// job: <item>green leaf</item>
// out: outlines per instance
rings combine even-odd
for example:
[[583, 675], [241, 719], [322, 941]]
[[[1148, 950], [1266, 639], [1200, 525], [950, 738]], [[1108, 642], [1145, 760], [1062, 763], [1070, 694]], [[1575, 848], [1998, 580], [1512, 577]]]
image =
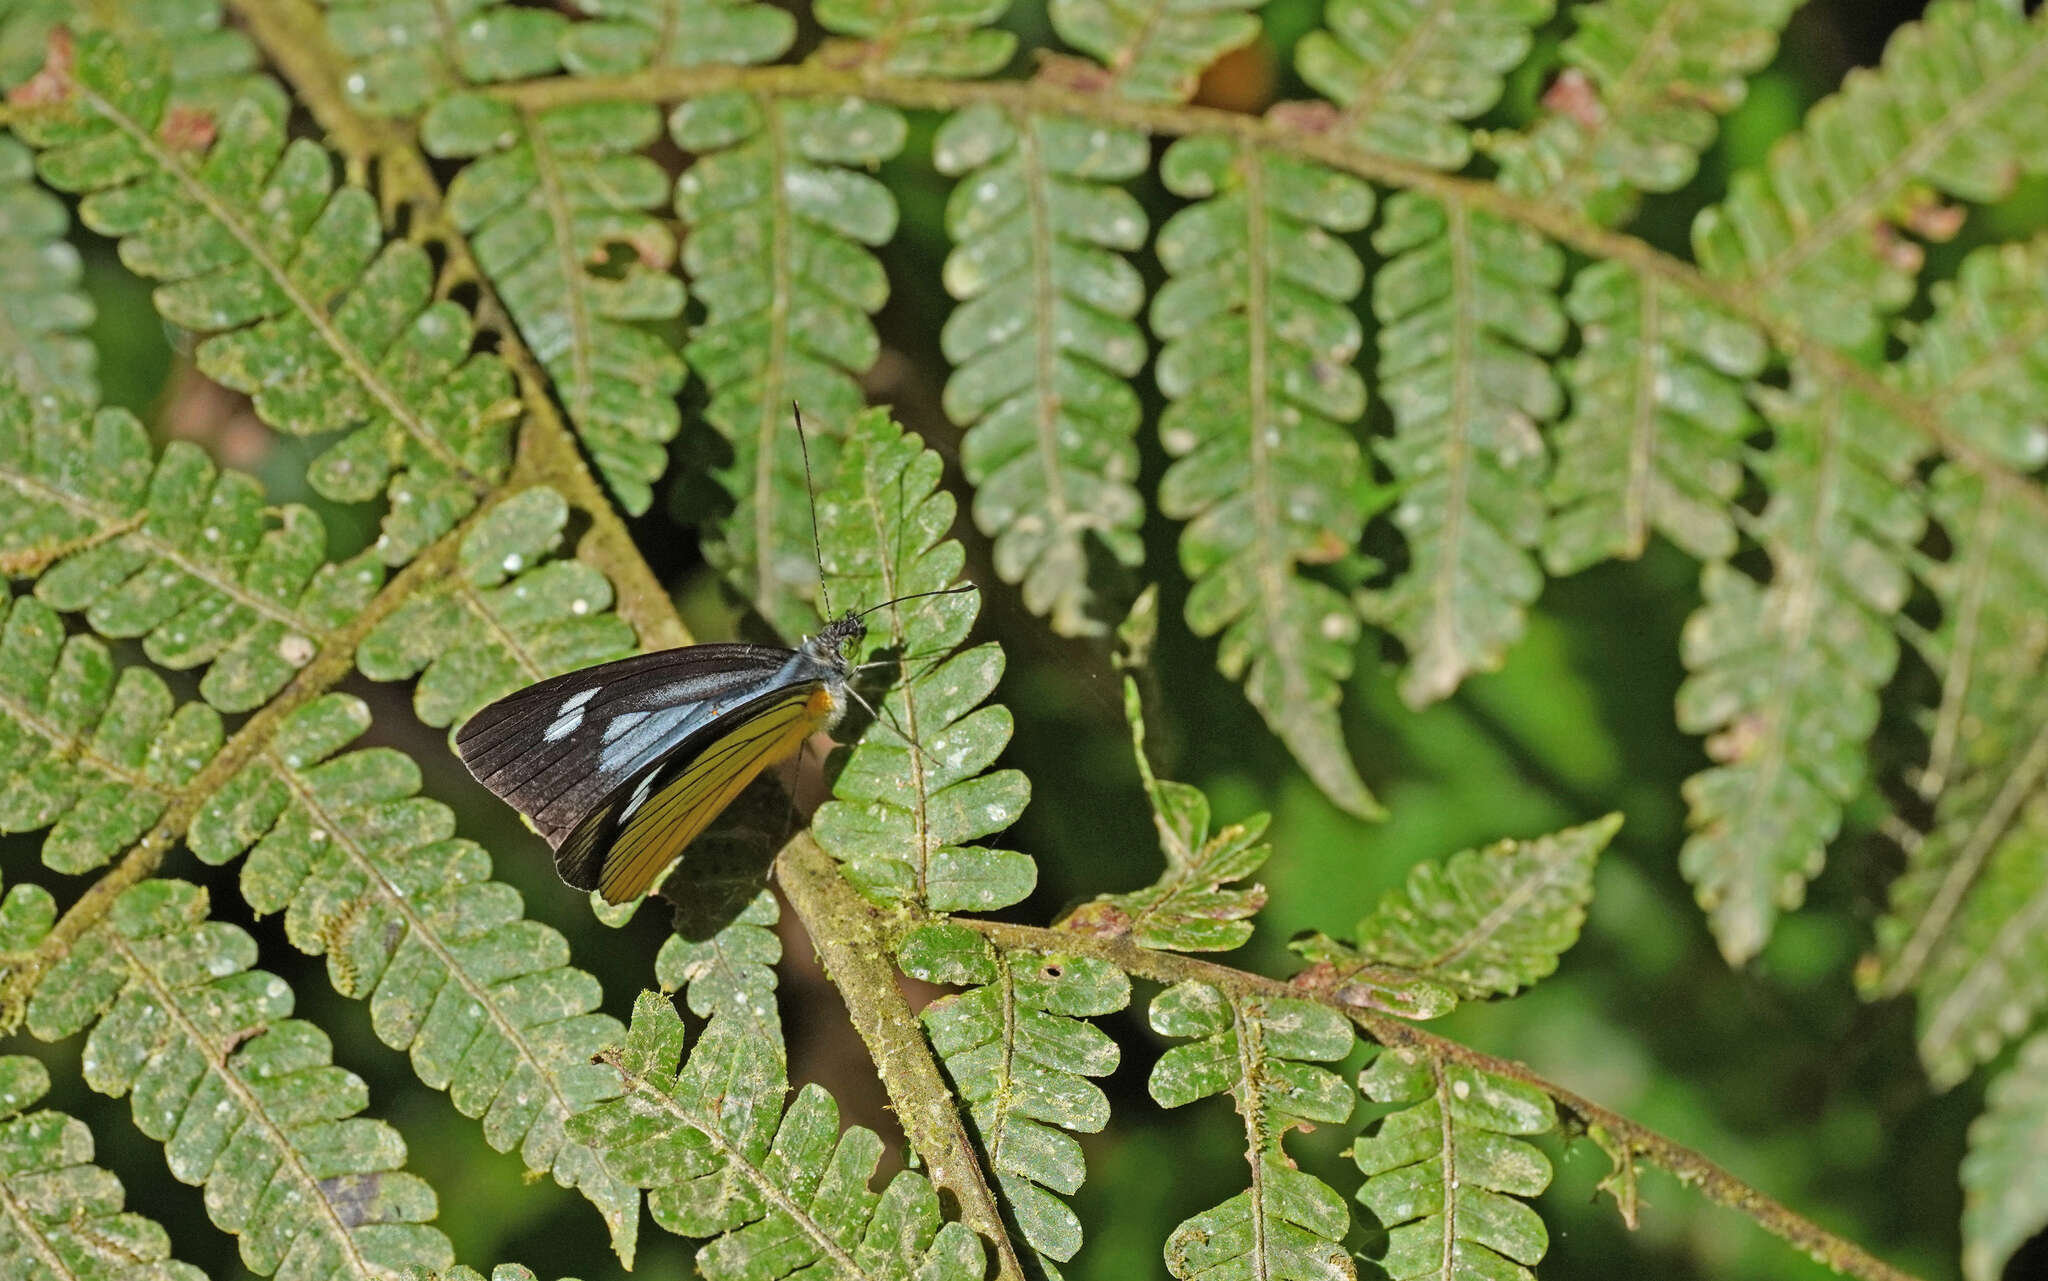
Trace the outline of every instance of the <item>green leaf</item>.
[[179, 705], [157, 674], [144, 667], [117, 668], [106, 646], [90, 636], [67, 636], [61, 618], [30, 597], [0, 604], [0, 771], [0, 832], [27, 832], [52, 827], [43, 847], [43, 862], [59, 871], [77, 874], [105, 864], [143, 836], [166, 811], [174, 794], [214, 758], [224, 740], [220, 715], [204, 704]]
[[865, 40], [861, 62], [875, 70], [903, 77], [967, 78], [985, 76], [1001, 69], [1010, 59], [1017, 43], [1014, 33], [993, 27], [1009, 7], [1010, 0], [819, 0], [813, 9], [816, 20], [825, 30]]
[[1050, 0], [1049, 13], [1054, 30], [1070, 44], [1094, 56], [1109, 72], [1110, 90], [1126, 98], [1155, 102], [1185, 102], [1194, 94], [1201, 73], [1229, 51], [1247, 45], [1259, 34], [1259, 22], [1248, 10], [1259, 7], [1250, 0], [1143, 0], [1136, 4], [1104, 0]]
[[83, 267], [78, 251], [66, 238], [71, 222], [64, 203], [34, 183], [32, 154], [15, 139], [0, 133], [0, 382], [10, 382], [31, 398], [59, 396], [89, 404], [99, 399], [95, 349], [81, 333], [94, 319], [94, 305], [79, 285]]
[[1737, 548], [1733, 503], [1742, 483], [1745, 441], [1760, 428], [1743, 389], [1764, 367], [1769, 349], [1755, 328], [1720, 315], [1685, 292], [1610, 261], [1595, 264], [1576, 275], [1565, 305], [1581, 336], [1581, 350], [1562, 367], [1573, 404], [1552, 437], [1558, 459], [1547, 490], [1552, 509], [1543, 537], [1544, 564], [1555, 574], [1573, 573], [1609, 558], [1636, 559], [1657, 532], [1699, 560], [1726, 560]]
[[934, 139], [934, 164], [957, 182], [947, 205], [946, 226], [956, 243], [942, 271], [947, 291], [961, 302], [941, 330], [941, 346], [954, 371], [943, 394], [947, 416], [966, 428], [960, 466], [975, 489], [974, 522], [994, 540], [994, 566], [1004, 581], [1021, 584], [1025, 604], [1065, 635], [1103, 632], [1095, 605], [1094, 561], [1131, 566], [1142, 562], [1142, 500], [1136, 489], [1139, 403], [1129, 384], [1145, 363], [1145, 340], [1133, 320], [1144, 300], [1144, 285], [1125, 255], [1143, 247], [1147, 228], [1145, 212], [1122, 185], [1149, 167], [1144, 135], [1079, 119], [1015, 117], [992, 105], [979, 105], [949, 117]]
[[[1012, 736], [1008, 709], [984, 704], [1003, 672], [1003, 650], [992, 641], [957, 653], [979, 614], [978, 593], [928, 596], [875, 613], [856, 661], [883, 661], [897, 671], [855, 748], [835, 756], [834, 798], [817, 811], [811, 827], [820, 845], [844, 864], [857, 886], [872, 899], [916, 902], [930, 911], [991, 910], [1023, 900], [1036, 883], [1036, 865], [1027, 855], [969, 844], [1010, 827], [1029, 799], [1029, 783], [1018, 770], [988, 770]], [[957, 541], [944, 537], [956, 514], [951, 495], [939, 489], [941, 460], [877, 409], [853, 420], [833, 481], [818, 495], [817, 510], [827, 584], [837, 600], [864, 607], [956, 585], [965, 556]]]
[[1488, 111], [1501, 95], [1504, 72], [1522, 62], [1531, 45], [1531, 31], [1551, 17], [1555, 0], [1331, 0], [1324, 14], [1329, 29], [1309, 33], [1296, 48], [1295, 62], [1302, 79], [1341, 107], [1333, 130], [1365, 149], [1441, 169], [1460, 169], [1471, 155], [1472, 137], [1462, 123]]
[[165, 281], [154, 294], [164, 317], [203, 336], [196, 349], [198, 367], [215, 381], [251, 395], [258, 415], [292, 434], [346, 433], [310, 469], [315, 490], [340, 502], [364, 502], [387, 490], [390, 502], [376, 550], [388, 564], [401, 564], [455, 524], [508, 468], [513, 421], [520, 414], [508, 370], [495, 355], [472, 353], [474, 327], [467, 311], [434, 296], [433, 268], [424, 249], [406, 240], [386, 241], [373, 196], [358, 187], [335, 188], [332, 155], [308, 140], [288, 141], [282, 119], [247, 98], [228, 107], [202, 131], [170, 129], [166, 116], [171, 88], [159, 46], [86, 36], [61, 96], [16, 114], [17, 133], [39, 149], [39, 172], [53, 187], [81, 194], [80, 221], [120, 243], [123, 262], [139, 274]]
[[263, 1277], [279, 1271], [303, 1280], [380, 1277], [412, 1267], [436, 1269], [453, 1262], [449, 1241], [428, 1223], [437, 1208], [432, 1188], [404, 1170], [405, 1144], [395, 1129], [363, 1116], [368, 1091], [360, 1078], [332, 1064], [328, 1036], [313, 1024], [290, 1017], [294, 996], [283, 979], [253, 968], [256, 943], [237, 927], [208, 918], [205, 892], [180, 880], [147, 880], [125, 892], [38, 985], [27, 1012], [30, 1031], [43, 1040], [58, 1040], [90, 1027], [83, 1051], [84, 1080], [102, 1093], [130, 1096], [136, 1128], [163, 1144], [172, 1175], [206, 1190], [207, 1214], [217, 1226], [238, 1236], [243, 1266]]
[[592, 976], [568, 965], [568, 944], [553, 928], [523, 918], [519, 894], [490, 877], [490, 856], [475, 843], [454, 837], [455, 814], [440, 802], [419, 796], [420, 772], [411, 759], [387, 747], [338, 753], [370, 724], [368, 709], [353, 697], [331, 693], [291, 712], [257, 759], [217, 791], [194, 821], [187, 840], [204, 861], [221, 863], [247, 852], [241, 875], [242, 896], [259, 915], [284, 911], [284, 934], [300, 951], [326, 957], [330, 980], [341, 994], [369, 1001], [372, 1028], [387, 1046], [407, 1052], [421, 1081], [448, 1094], [458, 1112], [481, 1119], [486, 1140], [501, 1152], [517, 1146], [528, 1168], [582, 1191], [604, 1215], [621, 1258], [630, 1264], [637, 1229], [638, 1197], [608, 1174], [591, 1148], [564, 1139], [566, 1120], [614, 1093], [615, 1080], [590, 1057], [618, 1037], [618, 1021], [596, 1012], [603, 996]]
[[24, 1056], [0, 1056], [0, 1186], [5, 1186], [9, 1214], [0, 1221], [0, 1269], [16, 1281], [205, 1281], [201, 1270], [170, 1258], [169, 1238], [158, 1222], [122, 1209], [124, 1194], [119, 1178], [93, 1163], [94, 1139], [86, 1124], [62, 1112], [28, 1108], [49, 1090], [49, 1078], [40, 1061]]
[[1757, 393], [1776, 440], [1754, 464], [1772, 496], [1753, 531], [1770, 556], [1771, 582], [1762, 585], [1728, 564], [1708, 564], [1702, 578], [1703, 607], [1686, 622], [1681, 653], [1691, 673], [1677, 695], [1678, 722], [1688, 732], [1707, 734], [1706, 753], [1718, 763], [1685, 783], [1692, 832], [1679, 858], [1725, 957], [1738, 965], [1762, 950], [1780, 911], [1797, 908], [1841, 822], [1843, 806], [1863, 783], [1866, 744], [1879, 719], [1878, 693], [1895, 670], [1899, 650], [1891, 624], [1912, 586], [1902, 560], [1924, 526], [1922, 503], [1911, 482], [1925, 440], [1858, 393], [1801, 375], [1790, 392]]
[[1161, 992], [1150, 1008], [1150, 1026], [1164, 1036], [1196, 1039], [1169, 1049], [1156, 1061], [1147, 1085], [1159, 1105], [1171, 1108], [1223, 1093], [1231, 1096], [1244, 1123], [1244, 1147], [1250, 1170], [1249, 1190], [1181, 1223], [1164, 1247], [1168, 1269], [1174, 1277], [1269, 1276], [1319, 1281], [1354, 1278], [1356, 1269], [1342, 1244], [1350, 1219], [1342, 1199], [1322, 1181], [1294, 1168], [1282, 1145], [1290, 1128], [1347, 1121], [1354, 1107], [1353, 1093], [1339, 1076], [1315, 1064], [1340, 1060], [1350, 1052], [1354, 1039], [1349, 1022], [1325, 1005], [1288, 998], [1233, 997], [1212, 986], [1191, 980]]
[[686, 373], [668, 338], [648, 322], [674, 322], [682, 313], [686, 295], [675, 268], [675, 236], [653, 212], [668, 201], [669, 177], [642, 149], [660, 136], [660, 115], [652, 104], [593, 102], [530, 112], [477, 96], [459, 95], [438, 102], [424, 121], [422, 143], [432, 154], [470, 159], [449, 185], [447, 207], [536, 358], [546, 370], [573, 426], [625, 511], [645, 513], [681, 420], [676, 400]]
[[1558, 49], [1565, 67], [1542, 100], [1546, 111], [1527, 133], [1491, 140], [1487, 148], [1501, 164], [1501, 185], [1521, 196], [1538, 197], [1582, 211], [1602, 222], [1619, 223], [1634, 211], [1637, 192], [1673, 192], [1690, 181], [1717, 132], [1717, 116], [1734, 112], [1746, 99], [1746, 78], [1772, 61], [1780, 31], [1796, 6], [1794, 0], [1717, 0], [1709, 5], [1680, 0], [1605, 0], [1571, 9], [1576, 28]]
[[1170, 278], [1153, 299], [1150, 324], [1163, 341], [1155, 377], [1170, 403], [1160, 418], [1160, 438], [1175, 461], [1160, 484], [1159, 507], [1187, 523], [1180, 540], [1180, 562], [1194, 584], [1185, 609], [1189, 627], [1200, 635], [1222, 634], [1218, 660], [1330, 798], [1353, 814], [1376, 817], [1380, 808], [1354, 770], [1344, 743], [1337, 702], [1351, 670], [1360, 625], [1343, 595], [1300, 570], [1354, 555], [1365, 518], [1363, 459], [1349, 427], [1365, 414], [1366, 388], [1352, 365], [1363, 339], [1352, 305], [1365, 277], [1357, 255], [1338, 237], [1364, 228], [1374, 209], [1370, 187], [1349, 176], [1211, 136], [1176, 141], [1162, 161], [1162, 177], [1174, 193], [1199, 201], [1169, 219], [1158, 237], [1158, 255]]
[[[1130, 980], [1113, 965], [1081, 955], [988, 951], [983, 961], [994, 973], [984, 985], [931, 1002], [920, 1017], [961, 1099], [1009, 1209], [1029, 1246], [1059, 1263], [1072, 1259], [1083, 1244], [1080, 1222], [1059, 1196], [1074, 1194], [1085, 1178], [1083, 1148], [1069, 1133], [1099, 1133], [1109, 1121], [1109, 1100], [1088, 1078], [1112, 1074], [1121, 1059], [1117, 1042], [1082, 1018], [1113, 1013], [1130, 1003]], [[930, 978], [958, 970], [918, 965], [915, 951], [904, 959], [905, 971]]]
[[657, 981], [664, 992], [685, 991], [690, 1011], [702, 1018], [724, 1017], [736, 1024], [751, 1024], [750, 1036], [782, 1046], [783, 1032], [776, 1000], [777, 977], [774, 967], [783, 957], [781, 942], [773, 928], [779, 920], [779, 904], [772, 892], [764, 889], [727, 925], [708, 938], [697, 942], [674, 933], [665, 939], [654, 962]]
[[357, 652], [358, 667], [374, 681], [419, 679], [412, 698], [420, 720], [436, 727], [455, 725], [488, 702], [550, 676], [631, 653], [636, 646], [631, 627], [612, 611], [614, 596], [610, 582], [591, 563], [560, 555], [569, 516], [566, 499], [544, 485], [505, 496], [475, 522], [462, 541], [459, 570], [414, 593], [367, 634]]
[[788, 12], [756, 0], [575, 0], [575, 7], [593, 20], [572, 23], [562, 34], [559, 47], [565, 68], [583, 75], [617, 75], [648, 67], [757, 64], [772, 61], [787, 50], [795, 34], [795, 20]]
[[457, 4], [420, 4], [412, 0], [326, 0], [326, 36], [350, 64], [341, 84], [352, 105], [375, 115], [412, 115], [446, 93], [466, 85], [531, 78], [549, 74], [560, 64], [557, 43], [567, 25], [567, 17], [551, 9], [522, 6], [507, 0], [462, 0]]
[[706, 416], [730, 445], [732, 459], [715, 473], [735, 507], [719, 524], [706, 553], [732, 586], [786, 636], [794, 637], [813, 624], [816, 572], [801, 439], [792, 420], [792, 402], [800, 405], [818, 473], [830, 474], [837, 439], [863, 404], [857, 377], [873, 365], [880, 348], [870, 317], [888, 297], [887, 276], [869, 248], [891, 239], [898, 215], [890, 190], [857, 169], [873, 167], [899, 151], [907, 129], [900, 113], [848, 97], [829, 101], [788, 100], [731, 92], [704, 96], [679, 106], [669, 124], [675, 143], [698, 157], [677, 184], [676, 211], [690, 227], [683, 258], [706, 316], [691, 338], [687, 358], [711, 391]]
[[1964, 1192], [1962, 1264], [1966, 1281], [1999, 1281], [2013, 1253], [2048, 1224], [2048, 1183], [2042, 1179], [2044, 1152], [2048, 1152], [2048, 1033], [2038, 1033], [2022, 1047], [2015, 1061], [1990, 1086], [1985, 1110], [1969, 1129], [1969, 1150], [1960, 1167]]
[[1928, 189], [1964, 202], [1993, 203], [2009, 192], [2020, 175], [2048, 171], [2048, 138], [2032, 127], [2033, 107], [2048, 64], [2048, 26], [2005, 6], [1942, 1], [1929, 6], [1922, 21], [1898, 29], [1877, 71], [1848, 78], [1842, 91], [1809, 111], [1802, 130], [1774, 148], [1767, 166], [1737, 174], [1724, 203], [1702, 211], [1693, 227], [1693, 248], [1701, 271], [1738, 289], [1823, 343], [1865, 349], [1879, 340], [1882, 319], [1911, 301], [1924, 254], [1910, 236], [1943, 237]]
[[1195, 786], [1156, 778], [1145, 750], [1145, 730], [1138, 684], [1127, 675], [1124, 684], [1125, 715], [1131, 729], [1136, 760], [1152, 808], [1153, 822], [1167, 866], [1155, 884], [1129, 894], [1102, 895], [1070, 912], [1058, 926], [1075, 932], [1129, 940], [1144, 948], [1181, 951], [1226, 951], [1241, 946], [1252, 934], [1250, 919], [1267, 901], [1263, 885], [1233, 886], [1256, 871], [1271, 854], [1271, 846], [1260, 842], [1270, 818], [1262, 813], [1212, 833], [1209, 798]]
[[227, 713], [252, 710], [270, 699], [315, 656], [318, 639], [357, 615], [383, 583], [383, 566], [369, 553], [329, 563], [322, 521], [304, 506], [269, 507], [257, 481], [240, 473], [219, 471], [198, 446], [173, 440], [155, 460], [145, 428], [124, 409], [33, 411], [27, 402], [0, 385], [0, 492], [9, 492], [9, 518], [0, 530], [0, 555], [38, 573], [36, 599], [60, 611], [83, 614], [92, 629], [112, 639], [141, 638], [149, 660], [173, 671], [207, 665], [199, 690], [209, 703]]
[[1355, 944], [1347, 947], [1317, 936], [1294, 945], [1296, 951], [1334, 968], [1316, 984], [1340, 986], [1352, 978], [1350, 971], [1387, 966], [1446, 984], [1463, 1000], [1511, 995], [1554, 971], [1562, 953], [1575, 942], [1592, 897], [1595, 861], [1621, 825], [1622, 815], [1611, 816], [1530, 841], [1503, 841], [1481, 850], [1463, 850], [1442, 861], [1416, 864], [1402, 889], [1387, 893], [1357, 927]]
[[1497, 668], [1523, 628], [1525, 607], [1539, 594], [1543, 577], [1528, 553], [1542, 534], [1545, 448], [1539, 428], [1562, 408], [1563, 397], [1546, 359], [1564, 342], [1568, 323], [1553, 294], [1564, 272], [1561, 252], [1534, 232], [1486, 213], [1407, 192], [1391, 199], [1373, 244], [1390, 259], [1373, 278], [1373, 309], [1379, 320], [1382, 390], [1394, 414], [1395, 434], [1377, 447], [1397, 486], [1392, 520], [1407, 541], [1409, 565], [1390, 586], [1366, 597], [1365, 614], [1405, 642], [1410, 663], [1401, 694], [1413, 708], [1447, 697], [1469, 673]]
[[1548, 1234], [1538, 1214], [1520, 1199], [1533, 1197], [1547, 1188], [1553, 1171], [1546, 1157], [1523, 1139], [1555, 1129], [1558, 1120], [1549, 1097], [1534, 1087], [1432, 1057], [1421, 1050], [1388, 1047], [1360, 1074], [1359, 1089], [1373, 1102], [1400, 1105], [1353, 1145], [1352, 1156], [1367, 1178], [1357, 1197], [1388, 1231], [1384, 1252], [1376, 1259], [1391, 1281], [1426, 1277], [1529, 1281], [1548, 1246]]
[[204, 129], [205, 121], [238, 100], [250, 100], [281, 121], [291, 106], [283, 88], [263, 70], [263, 55], [248, 34], [229, 25], [219, 0], [153, 0], [145, 5], [101, 5], [68, 0], [11, 0], [0, 17], [0, 87], [11, 88], [51, 63], [53, 31], [61, 28], [65, 33], [102, 32], [123, 41], [159, 44], [167, 50], [173, 108], [183, 114], [183, 123]]
[[980, 1281], [986, 1261], [980, 1240], [958, 1223], [941, 1223], [938, 1198], [925, 1178], [909, 1171], [899, 1172], [879, 1195], [868, 1187], [883, 1145], [877, 1135], [858, 1127], [840, 1130], [835, 1102], [820, 1086], [808, 1084], [791, 1099], [779, 1046], [759, 1037], [744, 1022], [715, 1016], [684, 1063], [684, 1026], [666, 996], [644, 992], [636, 1004], [625, 1047], [606, 1058], [619, 1074], [624, 1094], [575, 1121], [577, 1136], [604, 1151], [608, 1166], [621, 1178], [646, 1189], [655, 1222], [681, 1235], [712, 1238], [695, 1258], [699, 1274], [712, 1281], [785, 1276], [808, 1269], [854, 1281], [913, 1276], [919, 1281]]

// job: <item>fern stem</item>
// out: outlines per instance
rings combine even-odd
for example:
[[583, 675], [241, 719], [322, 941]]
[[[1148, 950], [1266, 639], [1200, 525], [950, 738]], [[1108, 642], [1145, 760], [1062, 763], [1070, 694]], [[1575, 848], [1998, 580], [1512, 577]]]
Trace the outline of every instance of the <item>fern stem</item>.
[[[820, 957], [872, 1059], [911, 1146], [928, 1167], [933, 1185], [951, 1193], [958, 1203], [959, 1218], [996, 1250], [999, 1281], [1025, 1281], [1023, 1268], [968, 1131], [917, 1020], [896, 983], [893, 959], [896, 940], [915, 920], [891, 915], [859, 895], [841, 876], [837, 863], [805, 832], [786, 845], [776, 858], [777, 879]], [[1038, 930], [1055, 940], [1055, 948], [1071, 948], [1071, 936]]]
[[1343, 1014], [1379, 1045], [1414, 1048], [1438, 1063], [1451, 1062], [1535, 1087], [1590, 1128], [1598, 1126], [1612, 1136], [1612, 1147], [1662, 1167], [1710, 1201], [1740, 1213], [1811, 1258], [1860, 1281], [1920, 1281], [1916, 1276], [1880, 1260], [1858, 1245], [1832, 1233], [1741, 1180], [1700, 1153], [1542, 1077], [1524, 1065], [1484, 1053], [1389, 1015], [1344, 1003], [1331, 994], [1181, 954], [1148, 950], [1125, 939], [955, 916], [955, 921], [973, 928], [999, 948], [1080, 953], [1114, 964], [1132, 976], [1169, 986], [1190, 981], [1211, 985], [1235, 1000], [1248, 997], [1315, 1001]]
[[1487, 180], [1460, 177], [1394, 159], [1346, 141], [1308, 113], [1264, 117], [1200, 106], [1132, 101], [1043, 80], [963, 81], [893, 77], [870, 70], [807, 65], [663, 67], [612, 77], [556, 77], [482, 88], [484, 92], [531, 110], [590, 101], [634, 100], [669, 103], [737, 89], [761, 97], [849, 95], [910, 110], [951, 111], [976, 103], [992, 103], [1013, 113], [1069, 117], [1137, 128], [1158, 136], [1220, 135], [1257, 148], [1303, 157], [1392, 188], [1420, 191], [1454, 207], [1483, 211], [1528, 227], [1591, 258], [1617, 260], [1647, 280], [1663, 282], [1765, 332], [1779, 351], [1887, 409], [1978, 475], [2048, 516], [2048, 492], [1951, 431], [1933, 402], [1900, 389], [1855, 358], [1767, 307], [1747, 281], [1712, 281], [1691, 264], [1656, 249], [1636, 237], [1600, 226], [1563, 204], [1520, 197]]

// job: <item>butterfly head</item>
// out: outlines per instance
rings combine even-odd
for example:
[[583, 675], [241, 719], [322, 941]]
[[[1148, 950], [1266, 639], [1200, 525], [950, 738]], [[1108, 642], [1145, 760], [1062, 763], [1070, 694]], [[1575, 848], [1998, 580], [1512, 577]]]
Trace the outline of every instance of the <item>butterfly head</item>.
[[856, 644], [865, 638], [868, 629], [864, 618], [851, 609], [845, 614], [827, 623], [818, 634], [806, 640], [805, 647], [812, 657], [829, 666], [843, 669], [847, 666], [846, 651], [848, 646]]

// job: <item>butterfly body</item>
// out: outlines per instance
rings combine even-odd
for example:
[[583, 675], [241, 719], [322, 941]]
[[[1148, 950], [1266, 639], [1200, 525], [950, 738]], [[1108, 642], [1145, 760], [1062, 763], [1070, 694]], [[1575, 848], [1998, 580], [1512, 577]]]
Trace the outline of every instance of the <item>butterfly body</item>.
[[832, 727], [845, 708], [851, 667], [844, 650], [867, 634], [863, 619], [849, 612], [794, 649], [746, 644], [702, 644], [631, 657], [551, 678], [502, 698], [477, 712], [456, 734], [456, 751], [476, 779], [521, 812], [554, 849], [563, 880], [617, 904], [645, 893], [689, 843], [764, 769], [792, 755], [812, 733]]

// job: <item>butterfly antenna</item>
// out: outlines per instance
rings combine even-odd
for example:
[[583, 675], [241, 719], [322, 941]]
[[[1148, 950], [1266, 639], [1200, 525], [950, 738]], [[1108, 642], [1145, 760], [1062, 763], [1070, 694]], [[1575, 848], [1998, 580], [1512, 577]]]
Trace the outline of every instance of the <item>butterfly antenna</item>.
[[[927, 766], [936, 769], [938, 764], [925, 750], [919, 742], [891, 714], [886, 718], [894, 731], [907, 742]], [[884, 720], [883, 714], [850, 684], [846, 688], [846, 693], [852, 698], [876, 721]]]
[[949, 588], [913, 593], [888, 600], [860, 612], [855, 616], [864, 618], [868, 615], [890, 606], [917, 599], [936, 596], [952, 595], [975, 590], [976, 584], [964, 583]]
[[801, 415], [800, 406], [793, 399], [792, 407], [805, 470], [807, 494], [814, 539], [814, 553], [820, 573], [820, 590], [823, 601], [825, 618], [830, 621], [832, 614], [827, 577], [822, 561], [822, 543], [816, 502], [815, 487], [808, 451], [807, 436]]

